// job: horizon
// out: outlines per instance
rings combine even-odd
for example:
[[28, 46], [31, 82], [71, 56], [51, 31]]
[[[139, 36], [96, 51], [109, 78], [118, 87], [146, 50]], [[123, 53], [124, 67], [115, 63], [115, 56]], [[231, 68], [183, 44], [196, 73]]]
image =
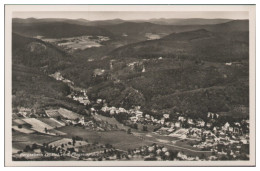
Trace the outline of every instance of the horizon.
[[141, 20], [164, 19], [220, 19], [241, 20], [248, 19], [248, 12], [238, 11], [232, 11], [234, 12], [226, 11], [218, 11], [220, 12], [212, 11], [203, 11], [183, 12], [169, 11], [161, 12], [163, 11], [158, 12], [148, 11], [44, 11], [21, 11], [19, 12], [13, 12], [12, 18], [29, 19], [27, 18], [44, 19], [70, 19], [74, 20], [81, 19], [92, 21], [105, 20], [114, 20], [118, 19], [123, 20]]
[[16, 17], [11, 18], [14, 19], [25, 19], [23, 20], [30, 19], [34, 19], [38, 20], [47, 19], [57, 19], [74, 20], [84, 20], [92, 22], [93, 21], [105, 21], [114, 20], [131, 21], [141, 21], [156, 20], [160, 20], [160, 19], [164, 20], [168, 20], [172, 19], [181, 20], [196, 19], [211, 20], [250, 20], [248, 19], [238, 19], [222, 18], [159, 18], [143, 19], [129, 19], [131, 20], [117, 18], [109, 19], [92, 20], [90, 20], [82, 18], [77, 18], [73, 19], [67, 18], [42, 18], [30, 17], [26, 18]]

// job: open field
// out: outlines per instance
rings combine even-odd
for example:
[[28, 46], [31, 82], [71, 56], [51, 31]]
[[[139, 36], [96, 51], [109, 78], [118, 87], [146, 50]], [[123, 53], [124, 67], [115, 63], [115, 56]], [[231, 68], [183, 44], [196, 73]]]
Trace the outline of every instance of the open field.
[[29, 128], [24, 127], [20, 128], [18, 126], [14, 125], [13, 124], [12, 129], [14, 129], [16, 131], [23, 133], [30, 134], [35, 132], [35, 131]]
[[[150, 145], [154, 143], [165, 146], [169, 149], [174, 150], [181, 150], [188, 154], [189, 155], [194, 156], [203, 154], [207, 156], [208, 155], [212, 152], [208, 152], [200, 151], [200, 149], [195, 148], [190, 145], [189, 142], [194, 142], [193, 140], [183, 139], [185, 140], [178, 138], [180, 137], [175, 137], [160, 135], [155, 133], [151, 133], [152, 129], [153, 126], [149, 127], [151, 130], [147, 132], [146, 131], [142, 131], [140, 123], [138, 126], [138, 130], [132, 129], [131, 129], [133, 134], [131, 135], [140, 140], [139, 142], [134, 139], [129, 139], [130, 143], [132, 140], [131, 146], [135, 148], [136, 147], [134, 146], [139, 147], [143, 145]], [[117, 123], [121, 124], [113, 118], [111, 118], [99, 115], [95, 115], [95, 117], [114, 124]], [[120, 135], [122, 137], [127, 136], [131, 136], [125, 132], [121, 131], [112, 131], [115, 132], [121, 132]], [[102, 134], [101, 135], [101, 131], [99, 136], [110, 135], [112, 136], [112, 133], [108, 132], [102, 132], [104, 134]], [[177, 132], [181, 135], [186, 131], [185, 129], [181, 129]], [[118, 146], [119, 150], [120, 149], [124, 148], [124, 144], [123, 146]], [[104, 138], [104, 142], [109, 141], [111, 140]], [[111, 143], [114, 147], [114, 142], [116, 145], [116, 142], [111, 141], [110, 145]], [[136, 142], [138, 142], [139, 146], [138, 145], [134, 145], [132, 144]], [[97, 138], [98, 142], [99, 141], [101, 140]]]
[[57, 111], [65, 118], [66, 118], [74, 120], [78, 118], [81, 118], [82, 116], [69, 110], [62, 108], [61, 108]]
[[45, 129], [46, 127], [49, 131], [49, 129], [53, 129], [54, 128], [46, 124], [41, 121], [34, 118], [27, 118], [22, 120], [31, 125], [32, 125], [32, 130], [34, 130], [38, 132], [45, 133]]
[[78, 50], [77, 49], [83, 50], [87, 48], [98, 47], [103, 46], [100, 43], [100, 42], [109, 40], [109, 38], [108, 37], [98, 36], [94, 38], [93, 38], [90, 36], [81, 36], [79, 37], [64, 38], [58, 39], [43, 39], [43, 41], [54, 43], [55, 43], [59, 46], [67, 47], [65, 48], [68, 49]]
[[62, 115], [56, 110], [50, 109], [52, 110], [45, 110], [46, 114], [47, 112], [48, 117], [53, 118], [62, 117]]
[[14, 131], [12, 133], [12, 140], [13, 148], [20, 150], [22, 150], [24, 149], [26, 145], [31, 145], [35, 143], [38, 144], [48, 143], [54, 141], [61, 139], [63, 137], [55, 136], [45, 135], [37, 133], [29, 134], [22, 133]]
[[123, 129], [126, 130], [130, 128], [120, 123], [114, 118], [107, 117], [100, 115], [93, 115], [93, 116], [95, 119], [100, 120], [107, 122], [112, 125], [118, 125], [116, 126], [120, 129]]
[[140, 147], [140, 146], [151, 145], [154, 143], [165, 146], [166, 147], [171, 150], [176, 150], [180, 151], [180, 150], [192, 156], [202, 155], [203, 154], [207, 156], [211, 154], [211, 152], [204, 151], [200, 151], [200, 150], [187, 145], [187, 143], [185, 143], [182, 147], [182, 142], [177, 145], [171, 142], [174, 140], [180, 140], [177, 138], [175, 138], [167, 136], [162, 136], [155, 134], [150, 134], [149, 132], [149, 136], [146, 136], [146, 133], [139, 133], [127, 134], [126, 132], [122, 131], [117, 131], [99, 132], [91, 130], [85, 129], [79, 128], [81, 127], [65, 126], [67, 127], [62, 127], [57, 129], [61, 131], [67, 133], [66, 137], [70, 138], [73, 136], [79, 136], [86, 140], [88, 140], [90, 143], [97, 142], [101, 144], [106, 144], [108, 143], [114, 146], [114, 147], [125, 151], [129, 149], [132, 149]]
[[22, 125], [26, 124], [26, 122], [25, 122], [21, 119], [13, 119], [12, 121], [12, 125], [17, 125], [15, 126]]
[[70, 138], [73, 136], [79, 136], [86, 140], [86, 139], [90, 142], [97, 142], [101, 144], [110, 144], [114, 146], [116, 148], [123, 150], [140, 147], [140, 146], [147, 145], [147, 143], [146, 143], [139, 138], [133, 135], [127, 133], [123, 131], [115, 131], [99, 132], [87, 129], [83, 129], [79, 127], [67, 126], [65, 127], [58, 128], [58, 130], [63, 132], [67, 133], [67, 136], [66, 137]]
[[57, 128], [55, 127], [60, 127], [65, 126], [65, 124], [56, 120], [57, 119], [51, 118], [36, 118], [39, 120], [47, 124], [52, 127]]

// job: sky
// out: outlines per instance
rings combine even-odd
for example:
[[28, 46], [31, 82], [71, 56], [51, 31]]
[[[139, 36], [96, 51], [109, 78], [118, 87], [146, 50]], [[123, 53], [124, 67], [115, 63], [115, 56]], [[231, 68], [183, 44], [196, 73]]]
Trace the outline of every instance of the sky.
[[248, 19], [248, 12], [242, 11], [217, 11], [219, 12], [213, 11], [215, 12], [209, 11], [180, 12], [170, 11], [158, 11], [154, 12], [150, 11], [134, 11], [136, 12], [130, 11], [44, 11], [32, 11], [30, 12], [24, 11], [20, 12], [13, 12], [13, 18], [32, 18], [30, 17], [37, 18], [59, 18], [76, 19], [83, 18], [81, 19], [92, 20], [108, 20], [112, 19], [135, 20], [145, 20], [155, 18], [202, 18], [211, 19], [215, 18], [236, 19]]

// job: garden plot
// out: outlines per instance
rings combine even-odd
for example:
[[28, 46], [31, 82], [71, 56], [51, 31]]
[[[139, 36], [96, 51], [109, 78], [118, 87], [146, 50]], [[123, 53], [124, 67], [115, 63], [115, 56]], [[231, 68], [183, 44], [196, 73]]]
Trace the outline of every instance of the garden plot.
[[12, 129], [18, 132], [25, 133], [26, 134], [30, 134], [35, 132], [35, 131], [29, 128], [28, 128], [21, 126], [23, 127], [19, 127], [15, 125], [14, 126], [13, 124]]
[[33, 118], [27, 118], [22, 120], [31, 125], [32, 125], [32, 130], [34, 130], [38, 132], [45, 133], [45, 128], [47, 128], [49, 130], [54, 128], [37, 119]]
[[27, 124], [26, 122], [21, 119], [13, 119], [12, 121], [12, 125], [17, 125], [15, 126]]
[[130, 128], [120, 123], [114, 118], [107, 117], [97, 114], [95, 115], [92, 116], [97, 120], [106, 122], [112, 125], [117, 125], [118, 129], [122, 129], [126, 130]]
[[67, 118], [73, 120], [80, 118], [82, 118], [82, 116], [69, 110], [62, 108], [61, 107], [58, 111], [60, 115], [61, 114], [64, 118]]
[[66, 135], [66, 133], [59, 131], [55, 129], [51, 129], [53, 130], [48, 130], [49, 133], [52, 134], [59, 136], [62, 135]]
[[56, 128], [57, 127], [58, 128], [66, 125], [62, 122], [60, 122], [53, 118], [36, 118], [39, 120], [52, 127]]
[[178, 130], [168, 136], [175, 137], [180, 137], [187, 134], [188, 133], [188, 129], [180, 129]]
[[45, 114], [46, 113], [48, 117], [53, 118], [62, 117], [62, 115], [57, 111], [59, 110], [54, 110], [50, 109], [52, 110], [45, 110]]

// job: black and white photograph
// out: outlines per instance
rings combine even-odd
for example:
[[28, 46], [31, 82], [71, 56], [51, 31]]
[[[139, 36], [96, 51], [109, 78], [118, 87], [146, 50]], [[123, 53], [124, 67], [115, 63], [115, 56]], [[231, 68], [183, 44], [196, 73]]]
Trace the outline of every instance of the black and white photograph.
[[6, 46], [5, 67], [7, 83], [5, 116], [6, 160], [11, 166], [38, 166], [59, 165], [68, 166], [72, 165], [89, 166], [103, 165], [110, 166], [196, 166], [253, 166], [255, 162], [255, 89], [255, 5], [249, 5], [194, 5], [160, 5], [35, 5], [6, 5]]

